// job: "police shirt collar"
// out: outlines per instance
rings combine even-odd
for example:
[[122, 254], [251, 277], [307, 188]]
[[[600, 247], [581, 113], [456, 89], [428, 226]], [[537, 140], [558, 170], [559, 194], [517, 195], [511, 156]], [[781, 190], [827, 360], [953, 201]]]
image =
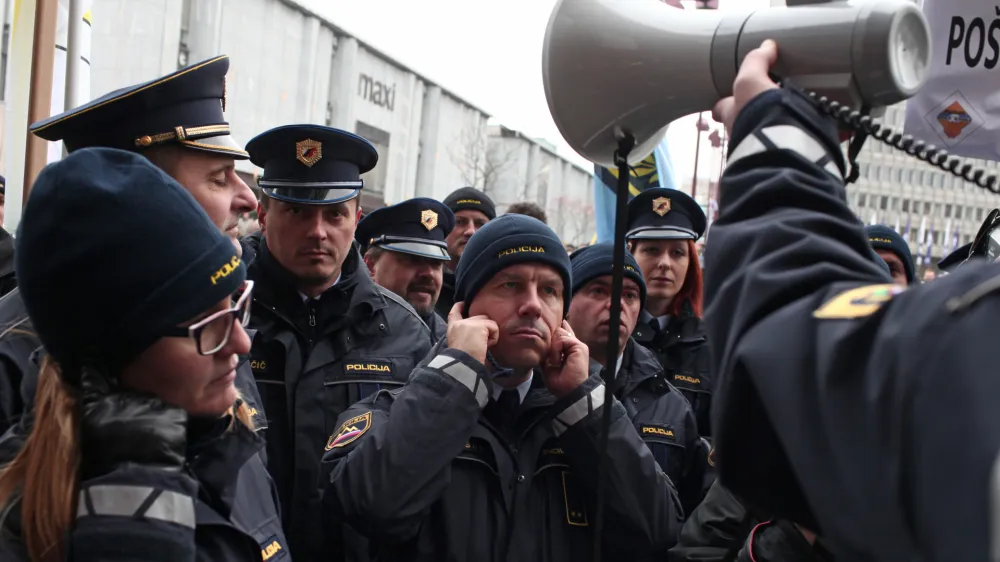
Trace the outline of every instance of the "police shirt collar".
[[[523, 403], [527, 394], [530, 389], [533, 378], [533, 372], [530, 372], [528, 378], [517, 386], [516, 388], [518, 392], [520, 403]], [[492, 396], [494, 401], [499, 400], [500, 394], [507, 389], [495, 383], [492, 388]]]
[[[298, 293], [303, 303], [307, 302], [312, 298], [299, 291]], [[331, 288], [337, 285], [340, 281], [342, 276], [342, 272], [341, 272], [331, 287]], [[322, 296], [322, 294], [316, 296], [313, 300], [319, 300]]]
[[[590, 359], [591, 365], [591, 372], [600, 374], [603, 369], [604, 365], [593, 359]], [[620, 371], [623, 364], [624, 354], [624, 350], [617, 358], [614, 376], [617, 377]]]

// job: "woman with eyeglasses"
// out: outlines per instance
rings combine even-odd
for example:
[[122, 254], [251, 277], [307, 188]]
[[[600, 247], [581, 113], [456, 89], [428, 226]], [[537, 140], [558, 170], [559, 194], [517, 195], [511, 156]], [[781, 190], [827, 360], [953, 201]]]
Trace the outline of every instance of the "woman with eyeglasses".
[[0, 459], [0, 561], [197, 561], [289, 560], [272, 484], [258, 454], [264, 442], [253, 432], [251, 416], [233, 384], [239, 355], [249, 353], [250, 341], [245, 330], [253, 288], [230, 240], [216, 229], [188, 192], [141, 156], [112, 149], [84, 149], [45, 169], [33, 186], [17, 236], [16, 268], [26, 307], [47, 353], [39, 378], [34, 421], [23, 445], [13, 458]]

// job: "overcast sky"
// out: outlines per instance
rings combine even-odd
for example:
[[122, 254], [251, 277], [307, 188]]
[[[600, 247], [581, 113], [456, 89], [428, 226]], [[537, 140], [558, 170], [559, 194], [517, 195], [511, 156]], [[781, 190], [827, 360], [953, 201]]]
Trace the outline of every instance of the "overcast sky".
[[[533, 137], [540, 137], [555, 143], [561, 154], [586, 167], [591, 166], [563, 141], [548, 111], [541, 76], [541, 56], [545, 27], [557, 0], [351, 0], [298, 0], [315, 12], [491, 114], [497, 122]], [[694, 121], [692, 117], [674, 123], [669, 134], [671, 150], [679, 178], [691, 176], [694, 152]], [[769, 0], [722, 0], [721, 9], [750, 9], [769, 6]], [[703, 150], [699, 176], [714, 167], [714, 173], [718, 173], [719, 157]], [[620, 0], [624, 2], [653, 2], [657, 0]]]

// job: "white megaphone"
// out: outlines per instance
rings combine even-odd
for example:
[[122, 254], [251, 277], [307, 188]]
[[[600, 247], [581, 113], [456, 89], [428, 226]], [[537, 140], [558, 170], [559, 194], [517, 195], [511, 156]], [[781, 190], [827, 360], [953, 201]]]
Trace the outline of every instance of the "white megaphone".
[[634, 164], [649, 154], [661, 140], [666, 126], [678, 117], [711, 109], [716, 101], [731, 94], [733, 82], [743, 57], [766, 39], [774, 39], [779, 45], [779, 62], [773, 73], [803, 88], [853, 107], [882, 107], [912, 97], [925, 83], [930, 54], [930, 36], [926, 20], [912, 0], [871, 0], [863, 3], [841, 2], [786, 8], [769, 8], [751, 12], [689, 11], [671, 7], [658, 0], [560, 0], [549, 19], [543, 50], [543, 81], [549, 108], [558, 129], [572, 148], [589, 160], [610, 168], [621, 139], [628, 134], [636, 140], [628, 160]]

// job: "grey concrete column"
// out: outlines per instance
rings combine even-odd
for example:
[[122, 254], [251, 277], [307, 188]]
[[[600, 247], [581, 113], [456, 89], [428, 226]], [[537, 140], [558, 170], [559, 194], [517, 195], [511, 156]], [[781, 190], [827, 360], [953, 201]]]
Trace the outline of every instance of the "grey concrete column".
[[356, 97], [357, 79], [357, 64], [359, 45], [357, 39], [352, 37], [338, 36], [333, 59], [333, 66], [330, 79], [330, 95], [331, 113], [330, 126], [350, 131], [355, 131], [354, 106]]
[[190, 0], [190, 10], [187, 25], [187, 44], [189, 53], [188, 64], [192, 64], [221, 55], [223, 0]]
[[302, 123], [313, 123], [314, 113], [315, 83], [317, 74], [315, 70], [317, 66], [319, 53], [319, 43], [320, 21], [317, 17], [308, 16], [304, 24], [304, 32], [301, 44], [300, 65], [298, 71], [298, 84], [296, 100], [296, 120]]
[[[435, 197], [435, 188], [434, 181], [437, 158], [441, 99], [442, 95], [441, 87], [435, 85], [429, 85], [426, 90], [423, 101], [422, 117], [420, 131], [420, 146], [417, 169], [416, 196], [421, 197]], [[448, 186], [447, 189], [454, 189], [459, 186]]]

